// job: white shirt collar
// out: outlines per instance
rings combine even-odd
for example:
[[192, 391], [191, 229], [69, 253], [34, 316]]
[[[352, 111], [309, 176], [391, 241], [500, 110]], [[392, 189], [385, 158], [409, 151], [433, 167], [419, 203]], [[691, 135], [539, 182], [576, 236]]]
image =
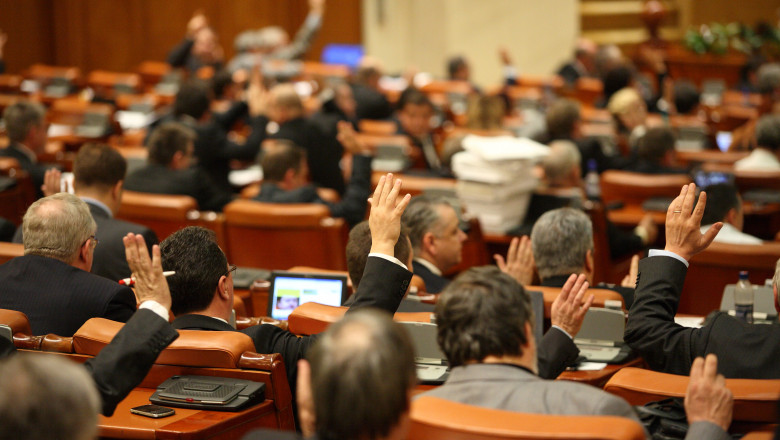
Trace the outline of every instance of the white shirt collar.
[[443, 276], [442, 272], [432, 263], [429, 261], [422, 258], [414, 258], [414, 260], [422, 265], [438, 276]]

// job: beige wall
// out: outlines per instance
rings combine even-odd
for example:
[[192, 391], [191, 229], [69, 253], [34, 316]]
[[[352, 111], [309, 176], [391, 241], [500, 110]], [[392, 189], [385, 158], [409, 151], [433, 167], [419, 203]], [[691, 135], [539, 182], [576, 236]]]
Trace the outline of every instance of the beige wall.
[[398, 72], [410, 65], [438, 76], [444, 76], [446, 59], [453, 54], [465, 55], [471, 62], [473, 79], [483, 87], [500, 83], [502, 75], [497, 49], [502, 45], [507, 47], [517, 67], [527, 74], [550, 74], [570, 56], [574, 40], [579, 33], [579, 20], [576, 0], [363, 0], [363, 36], [367, 53], [382, 59], [388, 72]]

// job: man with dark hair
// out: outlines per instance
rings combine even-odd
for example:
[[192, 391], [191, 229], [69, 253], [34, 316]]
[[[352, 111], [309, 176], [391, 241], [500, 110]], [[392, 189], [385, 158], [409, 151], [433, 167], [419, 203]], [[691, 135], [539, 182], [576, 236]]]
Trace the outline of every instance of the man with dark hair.
[[[229, 194], [233, 189], [228, 179], [231, 160], [253, 161], [259, 152], [261, 143], [266, 135], [265, 128], [268, 120], [264, 115], [267, 100], [258, 75], [252, 75], [246, 95], [246, 101], [235, 102], [226, 112], [211, 114], [210, 107], [213, 96], [209, 85], [202, 80], [192, 79], [182, 84], [174, 100], [173, 114], [163, 119], [163, 122], [175, 120], [195, 131], [194, 156], [197, 160], [197, 166], [205, 171], [219, 191]], [[241, 118], [246, 118], [246, 122], [251, 128], [251, 132], [243, 143], [233, 141], [227, 136], [230, 130]]]
[[[288, 141], [279, 140], [266, 146], [261, 162], [264, 180], [259, 194], [255, 197], [256, 201], [278, 203], [315, 203], [327, 205], [332, 217], [343, 218], [351, 225], [355, 225], [365, 217], [366, 201], [370, 193], [372, 156], [363, 153], [367, 150], [359, 147], [350, 148], [354, 153], [352, 157], [352, 175], [341, 200], [337, 202], [329, 202], [320, 197], [315, 186], [308, 183], [307, 175], [309, 170], [306, 158], [306, 151]], [[343, 122], [339, 127], [340, 134], [354, 138], [350, 141], [357, 145], [351, 125]]]
[[465, 57], [461, 56], [452, 56], [447, 62], [447, 67], [448, 79], [458, 81], [470, 81], [470, 70], [469, 65]]
[[675, 150], [676, 137], [669, 127], [654, 127], [648, 129], [646, 133], [639, 139], [636, 157], [635, 161], [627, 166], [625, 170], [639, 173], [650, 174], [686, 174], [687, 170], [676, 167]]
[[[97, 226], [95, 236], [101, 245], [95, 248], [91, 272], [115, 281], [129, 277], [131, 273], [125, 257], [125, 250], [122, 240], [127, 233], [143, 235], [149, 249], [158, 242], [156, 234], [147, 227], [114, 218], [120, 207], [127, 162], [118, 151], [105, 144], [88, 143], [82, 146], [75, 157], [73, 169], [74, 180], [73, 185], [74, 193], [86, 203]], [[53, 170], [48, 172], [46, 192], [60, 192], [60, 171]], [[23, 243], [23, 230], [19, 227], [13, 241], [19, 243]]]
[[597, 45], [592, 41], [581, 37], [577, 42], [573, 55], [573, 59], [564, 65], [558, 70], [557, 74], [561, 76], [569, 86], [573, 86], [579, 78], [593, 76], [595, 69], [594, 59], [597, 51]]
[[398, 101], [397, 114], [398, 133], [408, 137], [413, 147], [419, 150], [422, 156], [424, 168], [428, 170], [439, 171], [441, 167], [441, 161], [437, 152], [433, 136], [433, 128], [430, 121], [434, 115], [434, 106], [423, 92], [412, 86], [403, 91]]
[[392, 106], [380, 89], [379, 82], [382, 76], [382, 69], [381, 62], [377, 59], [365, 55], [361, 60], [357, 69], [354, 75], [354, 80], [351, 85], [356, 105], [356, 116], [357, 120], [366, 119], [381, 120], [391, 118], [393, 111]]
[[136, 297], [130, 288], [96, 275], [89, 273], [94, 260], [94, 249], [99, 244], [95, 236], [97, 227], [85, 202], [74, 195], [66, 193], [58, 193], [35, 201], [28, 209], [23, 220], [24, 256], [18, 257], [0, 266], [0, 308], [20, 311], [27, 315], [34, 335], [56, 334], [60, 336], [71, 336], [90, 318], [101, 317], [125, 323], [136, 310]]
[[[298, 379], [299, 417], [303, 434], [321, 440], [358, 440], [362, 439], [395, 440], [406, 438], [409, 422], [409, 397], [416, 383], [413, 346], [409, 336], [402, 327], [387, 316], [374, 310], [362, 310], [346, 316], [326, 330], [308, 352], [305, 360], [301, 361]], [[268, 430], [251, 432], [244, 440], [281, 439], [302, 439], [297, 433], [286, 433]]]
[[29, 101], [19, 101], [7, 107], [3, 114], [3, 120], [9, 140], [9, 146], [0, 149], [0, 157], [8, 157], [16, 159], [21, 167], [29, 173], [39, 197], [43, 195], [42, 189], [46, 170], [53, 166], [39, 163], [37, 156], [43, 153], [47, 140], [48, 125], [45, 120], [46, 111], [40, 104]]
[[756, 125], [755, 133], [756, 139], [756, 146], [748, 157], [736, 161], [734, 165], [734, 169], [740, 171], [776, 171], [780, 170], [780, 116], [776, 115], [765, 115], [761, 117]]
[[687, 80], [677, 80], [674, 85], [674, 103], [677, 113], [683, 115], [693, 114], [698, 109], [700, 102], [700, 94], [695, 84]]
[[[537, 376], [537, 349], [532, 330], [533, 316], [528, 295], [523, 287], [495, 267], [470, 268], [445, 289], [436, 306], [439, 345], [446, 356], [452, 369], [445, 384], [424, 394], [462, 403], [490, 408], [530, 413], [565, 415], [610, 415], [624, 417], [639, 422], [636, 413], [630, 405], [622, 399], [591, 386], [567, 381], [548, 381]], [[729, 438], [725, 431], [730, 423], [730, 405], [721, 413], [702, 411], [696, 408], [688, 414], [691, 424], [687, 438]], [[583, 304], [588, 285], [583, 275], [572, 275], [552, 306], [573, 310], [580, 323], [593, 298]], [[712, 399], [713, 408], [722, 408], [717, 404], [730, 401], [730, 393], [725, 391], [719, 400]], [[708, 381], [715, 382], [715, 370], [708, 369]], [[699, 370], [692, 372], [692, 380], [699, 380]], [[706, 423], [697, 423], [701, 415]], [[708, 359], [708, 365], [715, 360]]]
[[206, 16], [201, 12], [196, 12], [188, 22], [185, 38], [170, 51], [167, 58], [168, 63], [173, 67], [183, 67], [191, 74], [196, 73], [200, 68], [208, 66], [218, 70], [221, 68], [223, 61], [223, 49], [218, 43], [218, 39], [214, 29], [209, 26]]
[[146, 166], [135, 171], [128, 176], [124, 188], [133, 191], [162, 194], [188, 195], [197, 201], [199, 210], [221, 211], [224, 206], [232, 200], [232, 194], [213, 182], [209, 175], [201, 167], [192, 167], [191, 163], [196, 135], [194, 131], [177, 122], [166, 122], [154, 130], [147, 143], [149, 153], [148, 162]]
[[[176, 274], [168, 278], [172, 299], [172, 312], [177, 316], [173, 323], [174, 328], [220, 331], [236, 331], [228, 323], [233, 305], [233, 285], [232, 270], [224, 254], [217, 244], [213, 232], [197, 227], [189, 227], [175, 232], [161, 243], [162, 263], [165, 270], [174, 270]], [[409, 196], [399, 199], [400, 181], [392, 182], [392, 178], [382, 177], [371, 200], [372, 247], [366, 264], [365, 275], [355, 294], [356, 299], [350, 310], [366, 307], [376, 307], [391, 313], [395, 312], [407, 289], [411, 274], [393, 255], [393, 248], [400, 232], [400, 217], [408, 202]], [[282, 353], [290, 385], [294, 386], [297, 373], [297, 361], [304, 356], [315, 337], [298, 337], [273, 325], [257, 325], [241, 331], [253, 338], [257, 353]]]
[[707, 196], [707, 204], [701, 222], [701, 233], [704, 234], [715, 223], [722, 222], [723, 226], [716, 237], [714, 241], [718, 242], [736, 244], [762, 244], [763, 240], [742, 232], [744, 217], [741, 198], [736, 187], [731, 184], [716, 184], [705, 188]]

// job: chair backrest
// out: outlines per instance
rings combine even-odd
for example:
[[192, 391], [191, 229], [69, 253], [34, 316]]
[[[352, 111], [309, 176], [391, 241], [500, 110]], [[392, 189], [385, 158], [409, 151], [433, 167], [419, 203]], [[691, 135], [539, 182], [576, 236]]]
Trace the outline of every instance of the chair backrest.
[[346, 270], [346, 259], [344, 251], [347, 239], [348, 229], [344, 220], [330, 217], [329, 209], [325, 205], [315, 204], [275, 204], [244, 200], [235, 200], [224, 207], [226, 240], [232, 264], [243, 266], [282, 270], [299, 265], [319, 267], [325, 269]]
[[[288, 328], [291, 333], [298, 335], [311, 335], [321, 333], [331, 324], [336, 322], [342, 318], [348, 309], [347, 307], [338, 307], [319, 304], [310, 302], [311, 303], [305, 303], [296, 308], [288, 317]], [[394, 316], [394, 320], [408, 322], [431, 322], [431, 313], [427, 312], [397, 312]]]
[[68, 67], [64, 66], [53, 66], [41, 64], [34, 64], [26, 71], [25, 76], [32, 79], [43, 82], [45, 84], [57, 78], [63, 78], [73, 82], [79, 81], [81, 76], [80, 68], [72, 66]]
[[14, 158], [1, 157], [0, 160], [0, 175], [11, 177], [16, 180], [15, 186], [4, 191], [0, 192], [0, 216], [5, 218], [17, 225], [21, 225], [23, 217], [27, 209], [36, 199], [36, 192], [30, 175], [22, 169], [18, 161]]
[[4, 74], [0, 74], [0, 92], [7, 93], [7, 92], [14, 93], [18, 92], [20, 88], [23, 78], [21, 75]]
[[0, 309], [0, 324], [8, 325], [11, 329], [13, 334], [19, 333], [27, 335], [31, 335], [32, 333], [28, 317], [22, 312], [6, 309]]
[[[657, 372], [644, 369], [627, 367], [620, 370], [610, 378], [604, 388], [608, 392], [620, 396], [633, 405], [643, 405], [649, 402], [663, 399], [669, 397], [684, 397], [690, 377]], [[777, 423], [776, 405], [780, 391], [780, 380], [774, 379], [726, 379], [726, 385], [732, 392], [734, 400], [733, 420], [739, 422]]]
[[609, 170], [602, 173], [600, 178], [602, 199], [605, 204], [616, 201], [621, 201], [626, 204], [639, 205], [647, 199], [655, 197], [669, 197], [673, 198], [679, 195], [682, 186], [692, 181], [688, 175], [653, 175], [615, 170]]
[[194, 225], [199, 215], [195, 199], [189, 196], [179, 195], [167, 195], [124, 191], [119, 211], [116, 217], [129, 221], [142, 224], [153, 230], [161, 241], [172, 233], [184, 227]]
[[[403, 180], [403, 188], [402, 190], [404, 194], [408, 193], [414, 197], [421, 194], [426, 190], [434, 189], [449, 190], [454, 191], [457, 183], [456, 179], [437, 177], [427, 177], [411, 175], [398, 175], [397, 177]], [[387, 174], [384, 172], [372, 172], [372, 190], [375, 188], [382, 176]]]
[[[616, 301], [621, 304], [621, 308], [625, 310], [625, 304], [621, 295], [614, 291], [606, 289], [594, 288], [589, 288], [587, 294], [594, 294], [594, 301], [591, 307], [605, 307], [606, 301]], [[537, 286], [526, 286], [526, 290], [533, 291], [539, 291], [543, 293], [544, 297], [544, 304], [545, 318], [549, 319], [551, 316], [551, 306], [560, 293], [561, 288], [557, 287]]]
[[427, 396], [414, 399], [411, 406], [411, 427], [407, 439], [412, 440], [445, 440], [544, 439], [590, 439], [637, 440], [645, 438], [644, 430], [637, 422], [624, 418], [612, 416], [582, 416], [531, 414], [478, 407]]
[[14, 258], [19, 257], [24, 255], [24, 249], [23, 244], [15, 243], [4, 242], [0, 242], [0, 265]]
[[690, 261], [678, 308], [678, 313], [705, 315], [714, 310], [719, 310], [721, 294], [727, 284], [734, 284], [738, 279], [739, 272], [743, 270], [749, 271], [749, 277], [754, 284], [763, 285], [765, 279], [773, 278], [777, 260], [780, 259], [780, 243], [766, 243], [758, 245], [744, 245], [713, 242], [708, 248], [693, 257]]
[[398, 129], [397, 125], [394, 121], [364, 119], [359, 121], [358, 126], [360, 133], [377, 135], [382, 136], [388, 136], [396, 134]]
[[87, 85], [95, 89], [107, 92], [113, 92], [117, 86], [123, 86], [133, 90], [134, 91], [138, 91], [141, 84], [141, 76], [137, 73], [115, 72], [100, 70], [96, 70], [89, 73], [87, 77]]

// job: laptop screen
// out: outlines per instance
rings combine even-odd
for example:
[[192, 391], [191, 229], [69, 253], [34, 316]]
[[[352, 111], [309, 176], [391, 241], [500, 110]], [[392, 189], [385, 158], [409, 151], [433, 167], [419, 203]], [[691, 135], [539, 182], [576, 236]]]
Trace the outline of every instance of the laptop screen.
[[314, 302], [326, 305], [339, 306], [343, 304], [347, 294], [347, 283], [346, 276], [337, 275], [297, 273], [277, 271], [271, 273], [268, 304], [268, 316], [278, 320], [286, 320], [291, 312], [300, 305], [309, 302]]

